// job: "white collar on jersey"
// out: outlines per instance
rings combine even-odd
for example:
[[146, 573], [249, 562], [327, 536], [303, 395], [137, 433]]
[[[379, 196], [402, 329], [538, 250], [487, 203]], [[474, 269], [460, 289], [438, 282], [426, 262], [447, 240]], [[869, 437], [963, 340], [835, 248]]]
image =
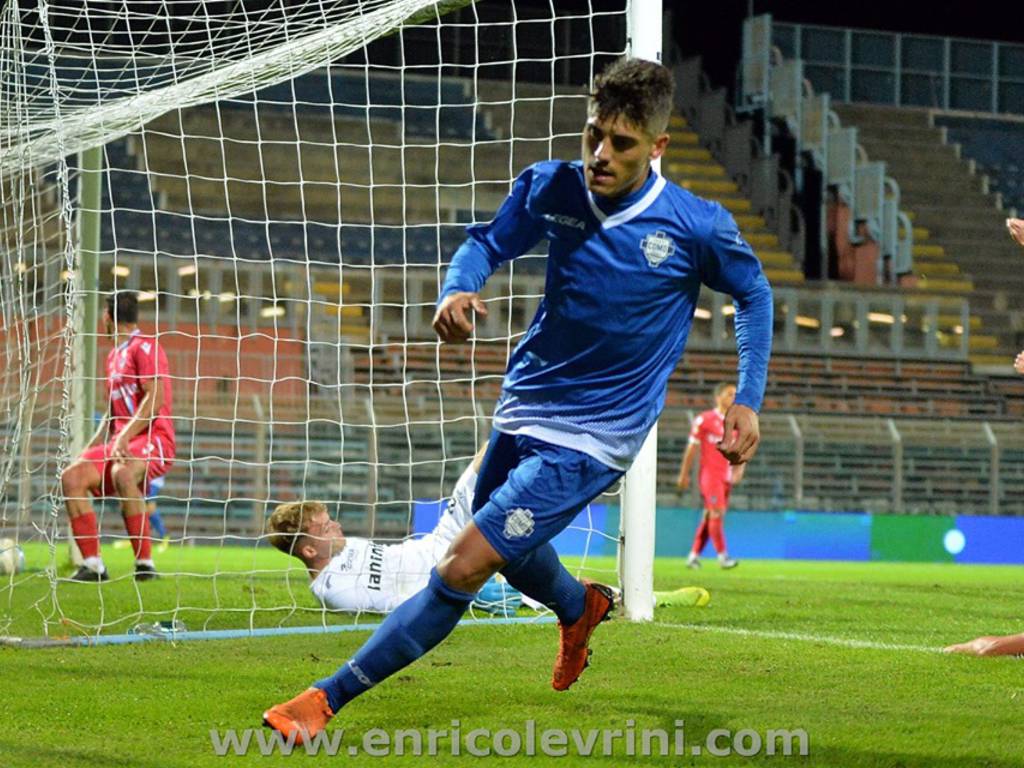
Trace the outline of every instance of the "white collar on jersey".
[[607, 229], [627, 222], [636, 217], [650, 206], [664, 189], [666, 182], [664, 177], [652, 170], [656, 178], [647, 193], [638, 201], [624, 210], [609, 216], [601, 210], [589, 189], [584, 185], [588, 201], [591, 209], [603, 228]]
[[135, 336], [141, 333], [141, 328], [136, 328], [130, 333], [128, 337], [125, 341], [118, 345], [118, 350], [124, 350], [127, 346]]

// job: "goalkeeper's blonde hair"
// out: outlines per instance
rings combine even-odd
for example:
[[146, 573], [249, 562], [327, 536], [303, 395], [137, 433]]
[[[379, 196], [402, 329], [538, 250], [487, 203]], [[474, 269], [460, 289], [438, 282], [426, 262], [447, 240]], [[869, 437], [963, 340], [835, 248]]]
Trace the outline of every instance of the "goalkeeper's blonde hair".
[[326, 507], [323, 503], [315, 501], [295, 501], [278, 505], [268, 519], [268, 529], [273, 532], [268, 536], [269, 542], [276, 548], [285, 553], [290, 555], [294, 554], [293, 549], [300, 536], [307, 533], [310, 520], [319, 513], [326, 511]]

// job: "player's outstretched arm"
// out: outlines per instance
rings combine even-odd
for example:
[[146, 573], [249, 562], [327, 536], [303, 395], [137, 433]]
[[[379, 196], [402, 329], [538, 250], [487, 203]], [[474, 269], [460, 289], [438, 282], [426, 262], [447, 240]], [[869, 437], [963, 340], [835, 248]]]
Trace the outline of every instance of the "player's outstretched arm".
[[472, 226], [467, 229], [467, 238], [454, 255], [439, 296], [433, 326], [439, 337], [445, 342], [464, 341], [472, 332], [472, 311], [486, 317], [487, 311], [478, 294], [491, 274], [505, 261], [518, 257], [538, 243], [543, 235], [543, 229], [529, 211], [528, 202], [534, 179], [534, 169], [532, 165], [516, 179], [510, 193], [490, 223]]
[[438, 307], [433, 320], [433, 327], [439, 338], [445, 342], [459, 342], [467, 340], [473, 331], [472, 312], [486, 318], [488, 312], [486, 306], [477, 293], [468, 291], [451, 294], [443, 299]]
[[1024, 634], [1004, 636], [982, 636], [968, 642], [948, 646], [943, 651], [947, 653], [960, 653], [979, 656], [999, 656], [1008, 655], [1015, 656], [1024, 655]]
[[739, 360], [736, 400], [726, 413], [724, 422], [725, 436], [718, 449], [734, 465], [745, 463], [755, 455], [760, 439], [758, 413], [763, 400], [771, 351], [773, 327], [773, 302], [771, 288], [761, 268], [760, 261], [742, 237], [732, 216], [722, 206], [716, 206], [717, 213], [709, 231], [703, 263], [704, 282], [715, 290], [732, 296], [736, 307], [735, 322], [736, 341]]
[[136, 436], [144, 432], [159, 412], [163, 404], [164, 394], [163, 382], [157, 377], [140, 382], [140, 386], [145, 394], [135, 413], [118, 434], [111, 451], [112, 457], [119, 460], [124, 460], [132, 458], [129, 448], [130, 441]]

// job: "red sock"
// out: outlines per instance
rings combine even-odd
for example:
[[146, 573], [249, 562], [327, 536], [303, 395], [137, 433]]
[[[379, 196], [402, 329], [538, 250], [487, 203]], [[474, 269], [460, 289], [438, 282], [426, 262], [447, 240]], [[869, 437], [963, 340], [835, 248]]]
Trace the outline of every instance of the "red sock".
[[70, 524], [77, 545], [83, 558], [97, 557], [99, 553], [99, 544], [97, 522], [95, 512], [90, 512], [70, 518]]
[[704, 516], [696, 532], [691, 553], [698, 555], [702, 552], [707, 543], [709, 534], [708, 517]]
[[136, 560], [151, 560], [151, 544], [149, 532], [149, 519], [147, 514], [144, 512], [137, 515], [123, 515], [125, 526], [129, 536]]
[[727, 550], [724, 536], [723, 525], [723, 519], [720, 517], [709, 517], [709, 534], [714, 547], [718, 554], [724, 554]]

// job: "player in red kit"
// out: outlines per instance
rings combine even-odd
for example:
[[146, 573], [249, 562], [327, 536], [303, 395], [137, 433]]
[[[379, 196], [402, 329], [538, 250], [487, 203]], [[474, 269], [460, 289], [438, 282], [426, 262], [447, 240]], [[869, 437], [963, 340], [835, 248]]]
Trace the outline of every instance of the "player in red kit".
[[171, 383], [166, 355], [154, 337], [143, 334], [138, 327], [138, 298], [134, 291], [119, 291], [108, 296], [103, 319], [106, 331], [115, 345], [107, 356], [106, 373], [108, 408], [106, 417], [91, 442], [79, 458], [62, 473], [61, 482], [73, 534], [85, 562], [71, 579], [80, 582], [104, 581], [109, 577], [100, 556], [97, 520], [88, 496], [115, 496], [120, 499], [123, 517], [136, 559], [134, 576], [137, 582], [155, 578], [156, 572], [151, 556], [148, 518], [143, 490], [148, 482], [165, 474], [171, 466], [175, 453], [175, 436], [171, 412]]
[[726, 514], [731, 487], [741, 480], [745, 465], [732, 466], [718, 448], [724, 437], [724, 415], [734, 401], [736, 389], [733, 384], [721, 383], [714, 390], [715, 408], [699, 415], [694, 422], [677, 481], [677, 487], [684, 491], [689, 488], [692, 467], [696, 454], [700, 454], [699, 484], [704, 506], [702, 520], [697, 530], [687, 564], [691, 568], [701, 567], [699, 557], [709, 537], [715, 547], [721, 567], [726, 569], [735, 567], [738, 563], [728, 555], [723, 529], [723, 519]]

